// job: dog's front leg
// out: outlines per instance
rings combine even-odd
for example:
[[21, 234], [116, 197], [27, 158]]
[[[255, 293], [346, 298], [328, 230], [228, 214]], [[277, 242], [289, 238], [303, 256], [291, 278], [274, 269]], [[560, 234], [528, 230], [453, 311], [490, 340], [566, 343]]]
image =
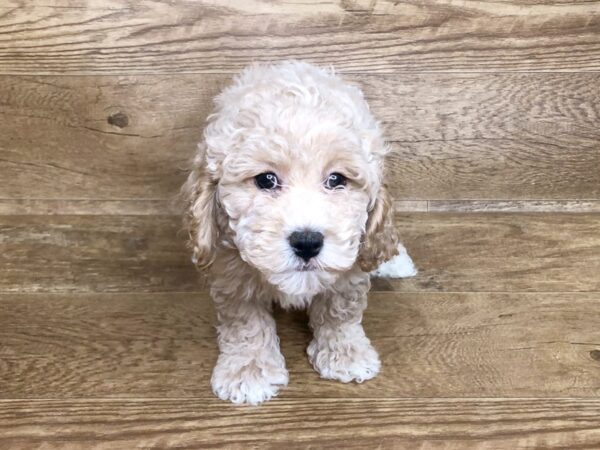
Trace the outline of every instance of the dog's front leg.
[[314, 337], [307, 350], [309, 358], [314, 368], [323, 378], [339, 380], [343, 382], [355, 381], [360, 382], [370, 379], [377, 375], [381, 364], [377, 353], [366, 336], [361, 323], [363, 312], [367, 304], [367, 293], [370, 286], [368, 274], [361, 272], [354, 272], [337, 283], [332, 291], [314, 298], [309, 310], [310, 322]]
[[237, 403], [258, 404], [276, 395], [280, 387], [287, 385], [288, 375], [283, 356], [280, 351], [275, 323], [270, 310], [270, 303], [266, 299], [248, 295], [252, 290], [245, 285], [245, 292], [232, 292], [231, 284], [216, 281], [211, 291], [217, 312], [218, 322], [217, 330], [220, 353], [212, 375], [211, 383], [213, 391], [219, 398]]

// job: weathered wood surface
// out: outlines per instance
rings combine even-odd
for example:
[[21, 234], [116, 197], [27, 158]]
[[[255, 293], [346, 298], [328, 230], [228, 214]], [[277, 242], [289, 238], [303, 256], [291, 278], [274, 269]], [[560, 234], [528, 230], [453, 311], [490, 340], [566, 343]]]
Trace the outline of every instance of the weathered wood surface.
[[32, 216], [0, 216], [0, 273], [0, 292], [39, 292], [66, 291], [91, 292], [132, 291], [138, 292], [155, 291], [187, 291], [202, 288], [201, 277], [194, 268], [184, 244], [186, 236], [178, 216], [50, 216], [36, 215]]
[[[600, 92], [600, 74], [551, 75], [547, 74], [422, 74], [418, 75], [352, 75], [346, 77], [363, 88], [376, 116], [382, 120], [393, 150], [388, 162], [389, 183], [396, 200], [588, 200], [600, 198]], [[230, 79], [230, 75], [197, 75], [117, 77], [0, 77], [0, 178], [10, 181], [0, 185], [0, 199], [114, 200], [137, 199], [170, 201], [185, 179], [185, 170], [199, 140], [204, 121], [212, 106], [212, 99]], [[39, 201], [38, 211], [49, 210]], [[111, 205], [99, 209], [111, 210]]]
[[[1, 101], [3, 105], [1, 114], [4, 119], [0, 123], [0, 171], [2, 179], [11, 180], [0, 187], [0, 196], [6, 198], [61, 199], [125, 199], [129, 198], [164, 199], [177, 193], [185, 177], [184, 170], [193, 154], [201, 135], [202, 124], [218, 88], [218, 80], [212, 80], [212, 88], [202, 88], [204, 82], [191, 77], [179, 80], [120, 77], [99, 78], [95, 77], [14, 79], [2, 76]], [[173, 100], [174, 91], [180, 96]]]
[[597, 71], [600, 67], [600, 7], [597, 2], [481, 1], [456, 2], [452, 0], [411, 3], [359, 1], [293, 2], [198, 2], [179, 1], [169, 2], [122, 0], [101, 2], [94, 6], [85, 1], [33, 2], [26, 0], [8, 0], [0, 10], [0, 26], [3, 30], [0, 40], [0, 72], [7, 74], [107, 74], [210, 72], [233, 72], [251, 62], [298, 58], [324, 64], [334, 64], [339, 70], [349, 72], [449, 71]]
[[[404, 280], [375, 280], [374, 289], [408, 292], [520, 291], [581, 292], [600, 292], [600, 216], [596, 214], [581, 214], [437, 213], [402, 213], [396, 218], [401, 237], [420, 271], [417, 277]], [[179, 216], [130, 216], [104, 215], [86, 216], [0, 215], [0, 272], [0, 292], [145, 292], [196, 291], [204, 287], [201, 275], [194, 269], [184, 246], [185, 237]]]
[[600, 399], [393, 399], [279, 400], [259, 408], [240, 408], [213, 400], [180, 398], [176, 399], [65, 400], [0, 401], [0, 445], [10, 449], [65, 448], [218, 448], [237, 449], [258, 448], [273, 449], [288, 448], [363, 449], [367, 448], [398, 449], [432, 448], [439, 449], [519, 449], [534, 448], [557, 449], [572, 448], [596, 450], [600, 445]]
[[[600, 1], [519, 0], [426, 0], [415, 2], [356, 0], [293, 1], [5, 0], [0, 5], [0, 449], [91, 448], [428, 448], [451, 449], [600, 448], [600, 100]], [[290, 57], [332, 66], [363, 89], [391, 144], [388, 179], [399, 210], [398, 228], [421, 273], [412, 280], [375, 280], [363, 324], [384, 361], [380, 377], [360, 385], [321, 380], [309, 365], [304, 351], [311, 337], [304, 312], [276, 313], [281, 344], [290, 372], [290, 384], [276, 400], [259, 408], [239, 408], [214, 399], [208, 383], [217, 354], [213, 309], [201, 276], [191, 267], [174, 201], [214, 97], [239, 69], [253, 61], [277, 61]]]
[[[123, 199], [119, 200], [101, 199], [10, 199], [0, 199], [0, 215], [77, 215], [139, 215], [158, 216], [166, 214], [181, 214], [181, 205], [175, 196], [170, 199]], [[417, 204], [411, 208], [412, 202], [405, 205], [399, 204], [401, 210], [416, 210], [427, 211], [427, 205]], [[414, 208], [421, 205], [420, 209]]]
[[[365, 329], [382, 358], [383, 368], [380, 377], [360, 385], [321, 380], [308, 363], [305, 350], [311, 338], [304, 313], [277, 311], [278, 332], [291, 376], [290, 385], [280, 394], [282, 398], [498, 397], [600, 397], [600, 326], [599, 293], [532, 294], [456, 293], [372, 293], [364, 319]], [[209, 385], [210, 374], [217, 357], [213, 307], [206, 293], [125, 294], [61, 295], [36, 294], [0, 295], [3, 364], [0, 364], [1, 398], [132, 398], [192, 397], [212, 398]]]
[[397, 214], [396, 223], [401, 235], [420, 272], [417, 277], [404, 280], [381, 280], [380, 289], [387, 287], [407, 292], [414, 291], [519, 291], [523, 292], [600, 291], [600, 216], [596, 214], [545, 214], [478, 213], [468, 214], [446, 213], [433, 214], [417, 213]]
[[555, 201], [533, 200], [435, 200], [429, 200], [424, 206], [422, 202], [397, 202], [397, 211], [462, 212], [524, 212], [528, 213], [535, 212], [592, 212], [596, 213], [600, 212], [600, 200], [571, 200]]

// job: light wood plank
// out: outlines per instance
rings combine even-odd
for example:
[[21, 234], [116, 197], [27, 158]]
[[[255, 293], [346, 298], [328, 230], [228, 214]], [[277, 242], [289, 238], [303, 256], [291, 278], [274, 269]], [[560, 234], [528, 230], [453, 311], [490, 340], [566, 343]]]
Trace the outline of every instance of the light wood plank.
[[395, 200], [394, 203], [394, 212], [428, 212], [428, 201], [424, 200]]
[[[597, 376], [600, 364], [600, 313], [597, 307], [600, 294], [436, 294], [372, 293], [364, 319], [365, 330], [380, 353], [383, 364], [382, 373], [375, 379], [360, 385], [321, 380], [308, 363], [305, 350], [311, 338], [304, 312], [277, 312], [278, 332], [290, 375], [290, 384], [281, 394], [281, 398], [367, 398], [456, 396], [465, 397], [529, 397], [576, 396], [595, 397], [600, 395], [600, 381]], [[209, 384], [210, 374], [217, 357], [213, 305], [206, 294], [125, 294], [66, 295], [1, 295], [0, 304], [4, 313], [0, 319], [2, 343], [0, 371], [0, 398], [156, 397], [192, 396], [212, 399]]]
[[[363, 88], [376, 116], [383, 120], [386, 136], [393, 141], [388, 166], [390, 189], [397, 200], [511, 200], [587, 200], [600, 198], [600, 111], [599, 74], [558, 75], [540, 74], [467, 75], [428, 74], [415, 76], [354, 75], [346, 77]], [[212, 99], [231, 78], [223, 75], [178, 75], [172, 76], [102, 77], [0, 77], [0, 100], [3, 104], [0, 125], [0, 177], [11, 181], [0, 186], [0, 199], [38, 199], [113, 200], [135, 199], [166, 200], [165, 207], [185, 180], [185, 170], [199, 140], [204, 121], [212, 106]], [[89, 204], [80, 203], [81, 211], [89, 211]], [[38, 212], [49, 208], [40, 201]], [[111, 205], [99, 209], [115, 211]]]
[[[130, 198], [161, 199], [169, 198], [177, 193], [186, 175], [184, 171], [200, 140], [203, 121], [223, 80], [219, 78], [195, 80], [191, 77], [171, 81], [167, 79], [122, 77], [26, 78], [11, 81], [10, 77], [3, 77], [1, 93], [3, 106], [1, 114], [4, 118], [0, 123], [0, 170], [3, 178], [14, 182], [1, 184], [0, 196], [4, 198], [66, 199], [126, 199]], [[173, 90], [163, 88], [170, 84], [181, 97], [173, 101]]]
[[[441, 213], [405, 213], [397, 215], [397, 225], [402, 239], [420, 271], [417, 277], [401, 280], [375, 279], [374, 290], [396, 290], [405, 292], [502, 291], [600, 292], [600, 240], [600, 218], [598, 214], [538, 214], [484, 213], [461, 214]], [[201, 274], [192, 267], [188, 252], [184, 247], [185, 237], [179, 216], [0, 216], [0, 266], [3, 276], [0, 280], [0, 292], [131, 292], [195, 291], [204, 287]]]
[[[427, 202], [426, 211], [435, 212], [541, 212], [560, 212], [564, 213], [571, 212], [575, 213], [584, 212], [592, 212], [596, 213], [600, 212], [600, 201], [596, 200], [571, 200], [555, 201], [533, 200], [509, 200], [505, 201], [497, 200], [431, 200]], [[404, 211], [418, 210], [416, 208], [410, 209], [406, 208]], [[403, 204], [400, 204], [400, 209], [395, 210], [402, 211]]]
[[402, 280], [378, 280], [375, 284], [375, 289], [395, 289], [406, 292], [415, 291], [546, 291], [550, 292], [567, 291], [600, 291], [600, 242], [598, 238], [600, 231], [600, 216], [596, 214], [477, 213], [467, 214], [445, 213], [405, 213], [397, 215], [396, 222], [402, 239], [420, 271], [417, 277]]
[[12, 0], [0, 13], [0, 25], [4, 31], [0, 41], [0, 71], [6, 74], [58, 74], [222, 72], [235, 71], [253, 61], [269, 61], [293, 57], [336, 66], [345, 72], [450, 71], [594, 71], [600, 69], [599, 7], [596, 2], [574, 2], [545, 5], [541, 2], [430, 1], [406, 4], [387, 1], [378, 10], [373, 2], [319, 2], [310, 6], [289, 2], [253, 2], [246, 6], [243, 2], [198, 2], [112, 1], [89, 8], [85, 2], [66, 2], [67, 7], [53, 7], [53, 3], [31, 6], [25, 1]]
[[226, 448], [230, 449], [265, 448], [390, 449], [441, 448], [477, 449], [488, 448], [512, 450], [530, 448], [561, 449], [597, 449], [600, 445], [600, 399], [398, 399], [278, 400], [258, 408], [241, 408], [215, 401], [182, 398], [170, 400], [146, 399], [116, 400], [60, 400], [0, 401], [0, 445], [10, 449], [65, 448]]
[[600, 165], [600, 145], [598, 140], [574, 140], [572, 144], [554, 144], [546, 140], [538, 142], [524, 140], [516, 135], [514, 140], [479, 140], [439, 141], [412, 143], [394, 143], [387, 165], [393, 195], [399, 199], [428, 200], [596, 200], [600, 197], [598, 176]]
[[177, 206], [177, 203], [173, 197], [172, 201], [165, 199], [154, 200], [150, 199], [111, 200], [107, 199], [98, 200], [68, 199], [0, 199], [0, 215], [151, 215], [178, 214], [181, 208]]
[[9, 292], [67, 291], [90, 292], [138, 291], [183, 291], [196, 290], [202, 287], [202, 276], [194, 268], [184, 244], [185, 238], [180, 219], [176, 216], [0, 216], [0, 270], [1, 274], [0, 291]]
[[[276, 15], [328, 13], [340, 14], [346, 12], [372, 14], [404, 14], [408, 8], [416, 7], [412, 5], [402, 5], [393, 0], [379, 0], [375, 3], [371, 0], [353, 0], [349, 2], [342, 2], [338, 0], [324, 0], [317, 3], [312, 3], [295, 0], [248, 0], [244, 2], [213, 0], [200, 0], [198, 7], [212, 8], [214, 14], [231, 15], [252, 15], [261, 14]], [[561, 0], [503, 0], [497, 3], [490, 3], [477, 0], [472, 0], [460, 6], [484, 13], [492, 14], [497, 13], [511, 13], [515, 15], [527, 16], [533, 13], [575, 14], [585, 11], [596, 12], [595, 8], [590, 9], [589, 0], [575, 0], [565, 3]], [[86, 0], [28, 0], [27, 5], [36, 7], [86, 9], [117, 9], [125, 7], [142, 7], [149, 2], [145, 0], [104, 0], [92, 3]], [[451, 0], [422, 0], [417, 7], [438, 5], [438, 7], [453, 6]], [[2, 8], [15, 8], [23, 5], [23, 0], [4, 0]], [[171, 4], [190, 3], [186, 0], [171, 0]]]
[[447, 74], [425, 73], [421, 74], [408, 74], [348, 75], [344, 76], [361, 86], [376, 116], [386, 125], [385, 129], [390, 140], [406, 143], [428, 141], [485, 140], [515, 140], [541, 142], [549, 145], [567, 145], [574, 138], [599, 141], [600, 135], [597, 126], [600, 115], [599, 101], [600, 94], [596, 88], [600, 81], [600, 73], [561, 74], [555, 73], [459, 73]]

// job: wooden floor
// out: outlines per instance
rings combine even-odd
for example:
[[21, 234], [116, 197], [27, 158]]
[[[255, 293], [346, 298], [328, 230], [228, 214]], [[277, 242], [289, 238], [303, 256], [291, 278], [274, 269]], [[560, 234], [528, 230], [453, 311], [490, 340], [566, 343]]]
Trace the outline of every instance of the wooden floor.
[[0, 448], [33, 448], [98, 446], [102, 448], [241, 446], [344, 448], [438, 448], [599, 448], [600, 442], [600, 214], [446, 213], [399, 214], [398, 223], [407, 246], [421, 270], [418, 277], [404, 281], [375, 280], [363, 324], [383, 359], [383, 369], [378, 378], [360, 385], [321, 380], [308, 364], [305, 349], [310, 337], [304, 313], [277, 313], [279, 333], [290, 374], [290, 384], [277, 399], [261, 407], [235, 407], [214, 399], [209, 387], [210, 372], [217, 355], [212, 304], [191, 268], [177, 232], [180, 220], [175, 216], [0, 215], [1, 256], [0, 375]]
[[[349, 0], [231, 0], [5, 0], [0, 3], [0, 449], [264, 448], [399, 449], [600, 449], [600, 0], [515, 0]], [[321, 380], [308, 364], [305, 349], [310, 337], [304, 313], [277, 311], [278, 328], [291, 382], [275, 400], [259, 407], [237, 407], [214, 399], [208, 383], [217, 354], [213, 311], [206, 286], [190, 264], [179, 219], [171, 201], [182, 183], [214, 95], [248, 62], [298, 58], [325, 65], [333, 64], [344, 77], [362, 88], [391, 145], [388, 181], [396, 201], [398, 230], [421, 273], [405, 281], [375, 279], [363, 325], [382, 356], [383, 370], [377, 378], [360, 385]]]

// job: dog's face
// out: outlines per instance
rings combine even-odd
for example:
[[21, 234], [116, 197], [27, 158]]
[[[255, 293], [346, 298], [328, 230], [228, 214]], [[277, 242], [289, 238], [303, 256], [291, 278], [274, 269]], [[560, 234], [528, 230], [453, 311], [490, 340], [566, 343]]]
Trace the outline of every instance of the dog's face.
[[334, 283], [341, 273], [349, 270], [356, 262], [364, 270], [370, 270], [396, 253], [395, 233], [390, 217], [390, 200], [381, 182], [384, 155], [388, 152], [378, 127], [358, 89], [347, 85], [332, 74], [301, 63], [291, 63], [273, 67], [255, 67], [246, 71], [216, 99], [217, 110], [210, 118], [193, 170], [184, 188], [188, 204], [187, 225], [198, 266], [208, 266], [215, 259], [218, 246], [234, 248], [246, 263], [259, 270], [272, 285], [290, 295], [314, 295]]
[[372, 191], [377, 188], [373, 184], [366, 155], [361, 152], [360, 142], [350, 133], [333, 125], [312, 124], [300, 133], [286, 136], [273, 134], [258, 137], [255, 133], [250, 146], [241, 141], [239, 149], [227, 156], [217, 188], [217, 197], [228, 219], [228, 227], [242, 259], [263, 273], [269, 282], [287, 294], [306, 295], [314, 294], [333, 283], [339, 274], [350, 269], [357, 260], [361, 238], [365, 231]]

